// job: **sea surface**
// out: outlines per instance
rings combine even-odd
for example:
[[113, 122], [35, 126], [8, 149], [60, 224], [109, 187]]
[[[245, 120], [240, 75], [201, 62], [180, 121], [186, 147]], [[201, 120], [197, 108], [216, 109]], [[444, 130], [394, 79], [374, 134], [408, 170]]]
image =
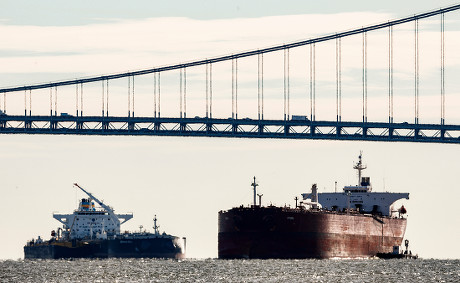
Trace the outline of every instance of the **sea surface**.
[[378, 259], [342, 260], [226, 260], [208, 259], [198, 260], [190, 259], [178, 261], [174, 260], [152, 259], [116, 259], [94, 260], [77, 259], [79, 260], [7, 260], [0, 261], [0, 282], [421, 282], [460, 282], [460, 260], [441, 260], [427, 259], [405, 260], [398, 259], [384, 260]]

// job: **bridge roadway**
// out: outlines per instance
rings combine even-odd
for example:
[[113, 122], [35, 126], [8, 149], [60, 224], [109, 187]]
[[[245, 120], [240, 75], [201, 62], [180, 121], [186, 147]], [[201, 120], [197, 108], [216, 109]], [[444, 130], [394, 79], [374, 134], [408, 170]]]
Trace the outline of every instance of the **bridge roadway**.
[[146, 117], [82, 116], [65, 115], [57, 116], [40, 116], [0, 115], [0, 134], [25, 134], [100, 135], [165, 136], [178, 136], [256, 138], [297, 139], [350, 140], [375, 141], [387, 141], [460, 144], [460, 125], [424, 124], [373, 122], [364, 122], [311, 121], [307, 119], [301, 120], [262, 120], [245, 118], [241, 119], [226, 119], [199, 117], [189, 118]]

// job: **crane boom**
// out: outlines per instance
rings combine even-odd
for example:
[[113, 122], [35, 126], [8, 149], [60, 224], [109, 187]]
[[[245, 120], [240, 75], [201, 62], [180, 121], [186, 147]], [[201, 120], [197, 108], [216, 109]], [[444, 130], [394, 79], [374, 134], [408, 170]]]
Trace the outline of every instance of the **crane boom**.
[[88, 192], [76, 183], [73, 184], [85, 193], [91, 198], [95, 200], [99, 205], [105, 209], [112, 218], [113, 221], [119, 221], [119, 220], [118, 216], [114, 213], [113, 209], [106, 205], [105, 204], [90, 193]]

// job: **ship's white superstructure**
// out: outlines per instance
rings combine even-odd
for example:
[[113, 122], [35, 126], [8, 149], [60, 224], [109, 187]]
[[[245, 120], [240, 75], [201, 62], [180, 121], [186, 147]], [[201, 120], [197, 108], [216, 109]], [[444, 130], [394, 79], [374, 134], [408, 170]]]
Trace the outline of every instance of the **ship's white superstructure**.
[[[358, 170], [358, 180], [359, 184], [355, 186], [346, 186], [343, 188], [343, 192], [335, 192], [317, 193], [317, 202], [321, 204], [323, 209], [337, 211], [350, 211], [350, 209], [358, 211], [362, 213], [367, 213], [378, 214], [384, 216], [392, 216], [392, 214], [396, 212], [405, 213], [405, 208], [403, 207], [399, 210], [392, 210], [392, 206], [395, 201], [402, 199], [409, 199], [409, 193], [372, 192], [372, 188], [369, 177], [361, 177], [361, 171], [367, 168], [362, 162], [362, 156], [360, 153], [359, 157], [359, 161], [354, 165], [354, 169]], [[308, 199], [312, 199], [312, 194], [302, 194], [304, 200]]]
[[[91, 194], [82, 188], [77, 184], [73, 184], [87, 194], [89, 198], [84, 198], [80, 200], [79, 207], [71, 214], [53, 214], [53, 217], [64, 225], [63, 230], [63, 234], [71, 239], [94, 239], [98, 238], [102, 239], [120, 234], [120, 225], [133, 218], [133, 214], [115, 214], [112, 208], [106, 205]], [[94, 201], [100, 205], [100, 208], [96, 209]]]

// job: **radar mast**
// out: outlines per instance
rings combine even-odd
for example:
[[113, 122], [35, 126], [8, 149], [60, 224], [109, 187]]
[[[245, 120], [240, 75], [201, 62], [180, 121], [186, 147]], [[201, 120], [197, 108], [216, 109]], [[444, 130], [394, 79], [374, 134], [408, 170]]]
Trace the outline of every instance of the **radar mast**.
[[357, 163], [352, 167], [357, 170], [358, 170], [358, 185], [361, 185], [361, 179], [362, 175], [361, 171], [367, 168], [367, 166], [362, 163], [362, 151], [360, 151], [359, 159]]

